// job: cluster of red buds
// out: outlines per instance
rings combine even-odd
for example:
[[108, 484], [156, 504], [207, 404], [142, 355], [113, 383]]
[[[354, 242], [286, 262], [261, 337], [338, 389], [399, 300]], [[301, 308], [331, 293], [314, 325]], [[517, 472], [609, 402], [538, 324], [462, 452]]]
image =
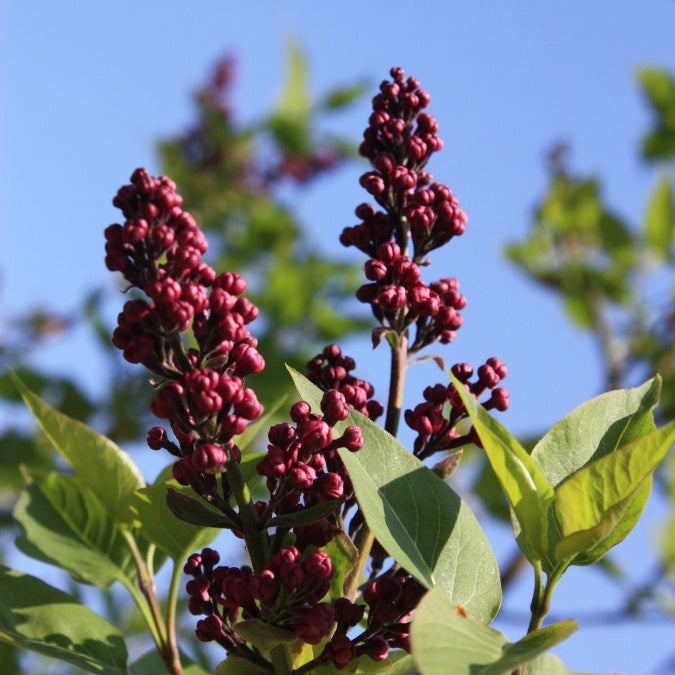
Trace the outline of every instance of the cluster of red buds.
[[[458, 422], [467, 417], [466, 409], [454, 386], [451, 382], [449, 385], [438, 384], [426, 387], [423, 393], [425, 401], [414, 408], [405, 411], [404, 418], [409, 427], [418, 433], [414, 443], [414, 454], [422, 460], [439, 451], [453, 450], [471, 443], [482, 446], [473, 426], [466, 434], [461, 434], [455, 429]], [[507, 368], [499, 359], [492, 357], [478, 368], [476, 382], [468, 382], [473, 375], [473, 368], [467, 363], [459, 363], [452, 366], [451, 371], [474, 397], [479, 398], [487, 389], [491, 392], [490, 397], [481, 404], [487, 410], [506, 411], [509, 405], [509, 395], [507, 390], [497, 386], [507, 375]], [[444, 411], [449, 402], [448, 411]]]
[[350, 374], [355, 367], [354, 359], [348, 356], [343, 355], [338, 345], [332, 344], [323, 349], [321, 353], [307, 363], [307, 378], [324, 391], [335, 389], [343, 394], [348, 405], [374, 421], [382, 415], [384, 411], [383, 405], [378, 401], [372, 398], [375, 390], [371, 384]]
[[[201, 259], [207, 248], [206, 239], [190, 214], [180, 208], [182, 201], [170, 179], [152, 177], [142, 168], [132, 173], [131, 184], [121, 187], [113, 201], [126, 218], [124, 224], [113, 224], [106, 229], [106, 264], [110, 270], [120, 271], [132, 287], [142, 291], [149, 300], [137, 298], [126, 302], [113, 335], [113, 343], [122, 350], [126, 360], [144, 365], [157, 377], [153, 381], [156, 393], [151, 409], [157, 417], [168, 420], [178, 443], [169, 440], [165, 430], [156, 426], [148, 433], [148, 445], [154, 449], [165, 448], [179, 459], [174, 466], [174, 475], [181, 484], [190, 485], [203, 496], [217, 492], [215, 476], [230, 459], [238, 460], [241, 454], [231, 438], [244, 431], [248, 422], [261, 416], [262, 407], [251, 389], [244, 386], [244, 377], [261, 372], [265, 362], [256, 349], [257, 342], [246, 326], [258, 316], [258, 310], [243, 294], [247, 284], [238, 275], [226, 272], [219, 275]], [[197, 347], [185, 349], [180, 335], [191, 328]]]
[[[119, 317], [112, 341], [131, 363], [143, 363], [153, 374], [156, 394], [150, 408], [157, 417], [168, 420], [175, 442], [161, 426], [150, 429], [147, 441], [152, 450], [165, 449], [177, 458], [173, 468], [174, 477], [227, 514], [236, 535], [244, 536], [244, 518], [230, 506], [229, 466], [240, 461], [241, 453], [233, 439], [263, 412], [254, 392], [243, 385], [245, 376], [259, 373], [265, 365], [246, 326], [258, 316], [258, 309], [242, 295], [247, 286], [240, 276], [227, 272], [218, 275], [201, 259], [208, 245], [169, 179], [152, 177], [139, 168], [113, 200], [126, 219], [105, 229], [107, 267], [122, 273], [129, 285], [147, 296], [127, 301]], [[389, 623], [375, 623], [355, 642], [345, 632], [360, 621], [364, 609], [345, 599], [335, 603], [324, 601], [334, 571], [328, 554], [321, 550], [343, 527], [339, 506], [354, 502], [352, 485], [336, 450], [358, 451], [364, 444], [359, 426], [349, 426], [336, 438], [332, 428], [355, 408], [374, 419], [383, 413], [382, 405], [373, 399], [373, 386], [351, 374], [356, 364], [332, 344], [308, 363], [309, 376], [324, 390], [319, 415], [303, 400], [290, 407], [291, 423], [276, 424], [268, 430], [268, 451], [256, 468], [266, 479], [270, 499], [254, 503], [256, 531], [265, 538], [268, 557], [257, 569], [218, 566], [219, 555], [209, 548], [191, 556], [186, 566], [191, 613], [206, 616], [198, 622], [196, 634], [203, 641], [215, 640], [229, 651], [259, 663], [262, 659], [231, 627], [242, 618], [261, 618], [277, 627], [289, 629], [306, 642], [317, 645], [337, 625], [340, 629], [326, 645], [322, 658], [342, 668], [356, 655], [366, 653], [379, 661], [404, 638]], [[181, 335], [191, 329], [196, 347], [186, 348]]]
[[[291, 632], [308, 644], [317, 645], [334, 629], [320, 656], [320, 661], [332, 662], [338, 669], [343, 669], [355, 658], [365, 654], [375, 661], [385, 660], [391, 648], [402, 648], [410, 652], [409, 626], [414, 610], [425, 591], [418, 582], [399, 570], [389, 573], [365, 586], [363, 593], [364, 604], [353, 603], [346, 598], [326, 600], [333, 571], [331, 560], [324, 551], [314, 550], [303, 555], [296, 546], [289, 546], [272, 555], [262, 571], [256, 573], [248, 566], [237, 567], [217, 566], [220, 558], [217, 552], [208, 548], [190, 556], [183, 571], [192, 578], [187, 585], [190, 613], [207, 616], [197, 622], [196, 636], [204, 642], [215, 641], [231, 652], [255, 660], [256, 655], [236, 633], [234, 626], [241, 619], [260, 619]], [[368, 611], [366, 626], [360, 633], [353, 635], [353, 628], [361, 624], [367, 607]]]
[[361, 224], [343, 229], [340, 240], [344, 246], [355, 246], [371, 257], [365, 264], [366, 277], [370, 281], [359, 289], [357, 297], [361, 302], [368, 303], [381, 326], [373, 334], [374, 343], [378, 343], [383, 333], [391, 330], [400, 335], [414, 325], [417, 332], [408, 351], [415, 352], [436, 341], [449, 343], [463, 322], [459, 312], [467, 304], [456, 279], [446, 278], [429, 285], [422, 281], [420, 266], [427, 264], [426, 255], [465, 231], [467, 216], [448, 187], [436, 182], [424, 168], [431, 155], [442, 148], [436, 120], [424, 110], [431, 98], [414, 77], [405, 78], [402, 69], [394, 67], [391, 71], [392, 81], [384, 81], [373, 101], [373, 111], [359, 152], [371, 162], [373, 169], [361, 176], [361, 184], [373, 197], [382, 210], [377, 210], [370, 204], [362, 204], [355, 210]]
[[[326, 547], [337, 536], [352, 536], [365, 525], [362, 511], [348, 512], [356, 503], [353, 487], [337, 450], [359, 451], [363, 445], [362, 429], [352, 425], [334, 434], [336, 424], [346, 421], [352, 408], [374, 421], [385, 412], [371, 385], [352, 374], [356, 364], [333, 343], [307, 363], [307, 377], [323, 391], [319, 413], [303, 400], [290, 407], [290, 422], [273, 425], [268, 432], [267, 452], [255, 467], [265, 479], [269, 498], [254, 503], [242, 495], [241, 453], [234, 440], [262, 413], [262, 405], [243, 379], [260, 372], [265, 363], [247, 326], [258, 316], [258, 310], [244, 295], [247, 283], [235, 273], [217, 273], [202, 260], [208, 244], [168, 178], [155, 178], [139, 168], [112, 202], [121, 209], [126, 221], [106, 228], [106, 266], [122, 273], [131, 288], [146, 294], [125, 303], [112, 339], [130, 363], [142, 363], [154, 374], [152, 412], [168, 422], [175, 441], [159, 426], [149, 430], [147, 441], [152, 450], [165, 449], [176, 457], [174, 477], [224, 513], [229, 527], [248, 542], [252, 566], [222, 567], [219, 554], [208, 548], [190, 556], [185, 567], [190, 612], [199, 618], [195, 634], [201, 641], [213, 641], [269, 671], [271, 665], [235, 631], [241, 619], [254, 619], [291, 632], [307, 644], [324, 646], [315, 660], [342, 669], [362, 654], [382, 662], [392, 648], [410, 650], [409, 625], [424, 588], [396, 564], [381, 574], [387, 553], [377, 542], [365, 553], [371, 560], [370, 576], [359, 594], [336, 598], [330, 587], [335, 571]], [[365, 203], [356, 209], [362, 223], [344, 230], [339, 240], [346, 246], [356, 246], [370, 257], [364, 266], [368, 282], [357, 291], [358, 300], [370, 304], [379, 325], [372, 334], [375, 346], [385, 335], [400, 347], [395, 358], [404, 358], [435, 342], [450, 343], [463, 322], [460, 312], [467, 304], [454, 277], [427, 284], [420, 277], [428, 253], [464, 232], [467, 219], [449, 188], [436, 182], [424, 168], [431, 155], [442, 147], [435, 119], [424, 111], [430, 100], [415, 78], [405, 78], [402, 70], [396, 67], [373, 100], [373, 111], [359, 151], [374, 165], [360, 180], [382, 210]], [[413, 453], [422, 460], [436, 452], [479, 441], [473, 429], [461, 436], [455, 426], [467, 413], [453, 384], [425, 388], [424, 402], [405, 412], [405, 421], [417, 434]], [[509, 393], [498, 385], [508, 372], [502, 362], [492, 357], [474, 373], [469, 364], [456, 364], [451, 371], [475, 398], [491, 393], [482, 405], [487, 409], [507, 410]], [[202, 101], [226, 119], [230, 112], [220, 95], [231, 79], [231, 63], [223, 63]], [[390, 408], [385, 428], [395, 434], [400, 408], [390, 403]], [[188, 349], [181, 335], [189, 330], [193, 336]]]

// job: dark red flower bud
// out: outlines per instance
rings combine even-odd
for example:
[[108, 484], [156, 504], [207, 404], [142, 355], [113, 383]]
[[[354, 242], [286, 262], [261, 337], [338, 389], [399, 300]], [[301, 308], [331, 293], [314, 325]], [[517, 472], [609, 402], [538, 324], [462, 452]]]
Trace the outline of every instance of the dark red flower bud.
[[290, 469], [288, 472], [290, 484], [297, 489], [307, 489], [311, 487], [316, 479], [316, 472], [312, 467], [307, 465], [302, 462], [296, 462]]
[[332, 563], [328, 554], [323, 551], [314, 551], [305, 558], [302, 565], [305, 572], [314, 579], [321, 581], [329, 580], [332, 576], [333, 572]]
[[361, 429], [357, 426], [348, 426], [345, 430], [341, 438], [337, 439], [338, 447], [344, 447], [351, 452], [355, 452], [361, 449], [364, 443]]
[[495, 409], [502, 412], [507, 410], [509, 407], [509, 394], [506, 389], [499, 387], [494, 389], [488, 402], [483, 405], [487, 409]]
[[343, 633], [338, 632], [333, 637], [331, 641], [325, 647], [323, 654], [326, 659], [332, 661], [338, 670], [344, 669], [354, 657], [354, 649], [349, 638]]
[[163, 448], [164, 444], [167, 440], [166, 432], [163, 428], [159, 427], [153, 427], [148, 431], [147, 440], [147, 444], [151, 449], [156, 450]]
[[373, 661], [382, 661], [387, 658], [389, 651], [389, 643], [381, 636], [377, 635], [368, 639], [366, 643], [366, 653]]
[[298, 434], [305, 449], [312, 453], [326, 448], [332, 443], [333, 439], [332, 431], [329, 425], [323, 420], [310, 420], [300, 423], [298, 430]]
[[304, 421], [308, 420], [311, 413], [311, 407], [307, 402], [303, 401], [299, 401], [292, 406], [290, 412], [291, 419], [297, 424], [299, 424]]
[[331, 605], [326, 603], [320, 603], [308, 609], [303, 610], [296, 616], [294, 634], [308, 644], [318, 644], [328, 632], [333, 620], [333, 609]]
[[[316, 481], [316, 485], [326, 499], [338, 499], [343, 495], [344, 489], [343, 479], [338, 474], [333, 472], [329, 472], [320, 475]], [[322, 455], [316, 455], [319, 457]]]
[[329, 426], [333, 426], [339, 421], [345, 420], [349, 414], [349, 406], [344, 395], [336, 389], [330, 389], [323, 394], [321, 405], [321, 409], [324, 415], [324, 420]]

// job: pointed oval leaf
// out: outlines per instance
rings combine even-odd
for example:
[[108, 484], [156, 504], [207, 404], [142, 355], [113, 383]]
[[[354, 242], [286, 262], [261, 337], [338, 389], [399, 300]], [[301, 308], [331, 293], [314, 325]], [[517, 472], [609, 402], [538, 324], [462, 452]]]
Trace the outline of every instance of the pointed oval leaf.
[[518, 642], [512, 643], [499, 632], [464, 615], [463, 610], [454, 607], [438, 589], [432, 589], [424, 597], [417, 608], [411, 629], [412, 655], [420, 671], [426, 675], [507, 675], [567, 638], [578, 628], [574, 621], [564, 621], [530, 633]]
[[667, 261], [672, 255], [672, 249], [675, 232], [675, 199], [673, 192], [670, 176], [663, 175], [659, 180], [650, 198], [647, 208], [645, 219], [645, 239], [652, 252], [658, 257]]
[[272, 518], [266, 525], [271, 526], [293, 527], [311, 524], [329, 515], [335, 511], [342, 502], [341, 500], [337, 499], [318, 503], [301, 511], [285, 514], [278, 515]]
[[[618, 448], [655, 429], [652, 410], [658, 402], [661, 388], [661, 380], [658, 376], [633, 389], [611, 391], [596, 397], [581, 405], [554, 425], [535, 447], [531, 455], [550, 483], [555, 487], [568, 477], [591, 462], [612, 452]], [[648, 498], [651, 481], [645, 481], [644, 485], [626, 505], [625, 511], [613, 530], [606, 538], [574, 558], [570, 563], [583, 565], [592, 563], [621, 541], [634, 526], [640, 516]], [[549, 551], [543, 565], [545, 572], [550, 573], [558, 562], [554, 547], [563, 536], [553, 514], [549, 522]]]
[[545, 654], [538, 657], [526, 665], [523, 675], [592, 675], [588, 673], [574, 673], [565, 666], [561, 659], [554, 655], [550, 654]]
[[64, 415], [48, 405], [28, 389], [15, 374], [9, 373], [12, 381], [44, 432], [56, 449], [73, 469], [96, 493], [100, 501], [116, 520], [131, 520], [129, 505], [134, 491], [144, 485], [142, 474], [129, 455], [109, 439], [91, 429], [82, 423]]
[[642, 484], [635, 494], [628, 500], [622, 515], [606, 537], [593, 546], [578, 554], [572, 559], [572, 564], [580, 566], [593, 564], [599, 560], [612, 548], [623, 541], [632, 530], [641, 516], [651, 491], [653, 480], [650, 475]]
[[354, 567], [358, 559], [358, 551], [351, 539], [345, 533], [340, 531], [336, 535], [331, 541], [322, 548], [329, 556], [331, 560], [333, 570], [333, 574], [330, 580], [329, 596], [334, 600], [344, 596], [344, 585], [348, 575]]
[[577, 553], [582, 553], [595, 546], [608, 536], [619, 522], [634, 495], [664, 457], [675, 441], [675, 420], [669, 424], [638, 439], [593, 462], [576, 472], [556, 488], [555, 511], [563, 539], [556, 544], [556, 558], [560, 561], [567, 559]]
[[[488, 540], [474, 515], [458, 495], [429, 469], [400, 445], [397, 440], [366, 417], [352, 410], [347, 420], [336, 427], [336, 434], [347, 425], [357, 425], [363, 430], [364, 448], [355, 454], [340, 448], [340, 456], [348, 471], [360, 506], [369, 526], [384, 549], [425, 587], [439, 585], [453, 602], [463, 604], [469, 613], [482, 621], [491, 622], [501, 604], [501, 589], [497, 564]], [[300, 394], [316, 411], [320, 409], [321, 391], [296, 371], [289, 369]]]
[[270, 675], [270, 670], [262, 666], [258, 666], [248, 659], [234, 655], [230, 655], [226, 659], [219, 663], [212, 675]]
[[517, 535], [518, 544], [529, 561], [541, 560], [545, 557], [548, 547], [547, 542], [548, 512], [554, 499], [553, 489], [530, 456], [513, 435], [485, 410], [481, 404], [470, 394], [452, 372], [448, 371], [480, 438], [489, 461], [500, 483], [518, 522], [520, 531]]
[[26, 649], [73, 664], [90, 672], [109, 673], [126, 673], [127, 650], [122, 636], [114, 626], [67, 594], [32, 576], [0, 566], [0, 639], [21, 648]]
[[65, 569], [76, 581], [106, 588], [117, 580], [127, 585], [136, 583], [137, 575], [132, 555], [122, 534], [122, 527], [111, 519], [91, 489], [77, 476], [27, 474], [27, 484], [14, 508], [14, 517], [23, 532], [16, 539], [17, 547], [30, 556]]
[[655, 429], [652, 410], [658, 402], [662, 379], [658, 376], [633, 389], [611, 391], [587, 401], [555, 424], [537, 444], [531, 456], [553, 488], [566, 478], [590, 462], [603, 456]]

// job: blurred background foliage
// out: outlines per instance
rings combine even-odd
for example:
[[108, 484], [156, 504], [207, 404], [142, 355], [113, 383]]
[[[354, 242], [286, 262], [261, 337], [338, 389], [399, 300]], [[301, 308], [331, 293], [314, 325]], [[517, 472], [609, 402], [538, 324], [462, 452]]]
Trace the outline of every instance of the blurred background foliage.
[[[285, 81], [274, 109], [251, 124], [243, 125], [236, 120], [233, 91], [237, 62], [224, 56], [194, 95], [195, 118], [187, 129], [161, 141], [157, 146], [163, 172], [176, 181], [186, 207], [206, 232], [210, 243], [209, 261], [217, 270], [237, 271], [249, 281], [248, 295], [262, 311], [256, 327], [260, 350], [270, 365], [256, 380], [256, 390], [262, 402], [271, 406], [290, 387], [283, 362], [303, 370], [305, 362], [327, 343], [370, 329], [371, 323], [351, 300], [361, 278], [361, 270], [314, 247], [301, 221], [283, 195], [290, 185], [304, 186], [356, 157], [357, 138], [339, 139], [321, 131], [328, 116], [347, 109], [367, 92], [363, 81], [334, 88], [315, 101], [308, 97], [307, 64], [298, 45], [289, 45]], [[654, 186], [641, 223], [627, 223], [603, 197], [601, 178], [578, 173], [570, 167], [568, 147], [557, 143], [548, 155], [548, 188], [538, 200], [530, 224], [521, 241], [513, 242], [506, 250], [507, 259], [533, 282], [547, 287], [573, 321], [597, 343], [607, 389], [633, 385], [657, 371], [665, 378], [659, 415], [665, 420], [675, 417], [675, 207], [673, 177], [675, 154], [675, 77], [654, 67], [640, 71], [638, 81], [652, 115], [641, 146], [643, 163], [655, 172]], [[141, 442], [151, 422], [147, 412], [151, 390], [139, 369], [127, 367], [109, 341], [114, 323], [105, 311], [110, 293], [102, 288], [92, 291], [69, 316], [57, 316], [39, 307], [13, 318], [0, 346], [1, 373], [12, 367], [32, 390], [66, 414], [89, 423], [125, 447]], [[0, 432], [0, 540], [11, 538], [11, 511], [23, 484], [18, 462], [46, 472], [56, 461], [49, 445], [39, 433], [16, 423], [19, 397], [4, 374], [0, 376], [0, 399], [6, 412]], [[657, 482], [672, 511], [649, 579], [637, 580], [622, 574], [609, 559], [604, 565], [624, 591], [625, 617], [640, 617], [655, 610], [662, 615], [675, 615], [675, 458], [671, 458]], [[98, 342], [108, 371], [105, 397], [93, 401], [66, 372], [55, 376], [37, 368], [33, 354], [85, 322]], [[486, 512], [509, 528], [508, 512], [489, 468], [479, 463], [472, 489]], [[109, 616], [132, 633], [143, 625], [128, 608], [118, 607], [114, 593], [106, 592], [101, 600]], [[0, 662], [5, 673], [20, 672], [16, 653], [0, 642]], [[519, 567], [519, 556], [503, 562], [505, 584], [509, 584]], [[184, 633], [198, 662], [204, 660], [186, 623]], [[469, 453], [472, 461], [480, 462], [478, 453]]]

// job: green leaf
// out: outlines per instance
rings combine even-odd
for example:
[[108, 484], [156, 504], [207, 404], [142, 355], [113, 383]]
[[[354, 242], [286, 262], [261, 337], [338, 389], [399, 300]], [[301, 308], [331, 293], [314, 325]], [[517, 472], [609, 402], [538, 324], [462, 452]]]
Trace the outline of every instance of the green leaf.
[[657, 404], [661, 387], [661, 380], [658, 376], [633, 389], [612, 391], [596, 397], [578, 407], [554, 425], [534, 448], [531, 456], [553, 488], [566, 478], [590, 462], [612, 452], [623, 445], [655, 429], [652, 408]]
[[169, 509], [174, 516], [187, 523], [204, 527], [239, 530], [241, 526], [226, 515], [208, 506], [202, 501], [173, 487], [168, 487], [166, 495], [166, 503]]
[[133, 558], [122, 534], [122, 527], [111, 519], [93, 491], [78, 476], [66, 476], [53, 473], [46, 475], [26, 473], [27, 484], [14, 509], [14, 517], [22, 532], [16, 540], [17, 547], [31, 557], [63, 568], [78, 582], [91, 584], [104, 588], [116, 581], [129, 585], [136, 582], [137, 576]]
[[317, 106], [329, 110], [335, 110], [343, 108], [353, 103], [366, 94], [368, 90], [368, 84], [364, 82], [359, 82], [349, 86], [335, 88], [331, 90]]
[[647, 244], [655, 255], [664, 260], [672, 258], [672, 247], [675, 230], [675, 199], [673, 193], [672, 184], [669, 176], [663, 175], [657, 184], [650, 198], [647, 208], [645, 219], [645, 238]]
[[129, 521], [131, 517], [129, 506], [133, 493], [145, 484], [141, 472], [128, 455], [110, 440], [78, 421], [64, 415], [45, 403], [28, 389], [16, 375], [10, 372], [10, 377], [44, 432], [57, 450], [78, 475], [95, 491], [98, 498], [115, 520]]
[[291, 41], [287, 50], [287, 69], [286, 82], [278, 105], [269, 123], [277, 141], [282, 148], [295, 154], [304, 155], [309, 149], [308, 124], [310, 108], [307, 90], [307, 67], [305, 58], [301, 49], [297, 43]]
[[[661, 381], [658, 376], [633, 389], [607, 392], [583, 404], [553, 426], [534, 448], [532, 457], [553, 487], [586, 465], [612, 452], [623, 445], [655, 429], [652, 410], [658, 401], [661, 388]], [[571, 564], [586, 565], [596, 561], [612, 547], [622, 541], [638, 520], [649, 496], [651, 479], [647, 479], [635, 494], [612, 531], [606, 538], [574, 558]], [[557, 564], [554, 548], [562, 536], [553, 513], [549, 520], [549, 553], [544, 563], [544, 570], [550, 573]]]
[[0, 566], [0, 639], [21, 648], [26, 649], [73, 664], [90, 672], [126, 673], [127, 652], [123, 637], [115, 627], [70, 596], [32, 576]]
[[311, 524], [329, 515], [335, 511], [342, 502], [339, 500], [327, 500], [329, 501], [320, 502], [308, 508], [301, 511], [275, 516], [267, 523], [267, 526], [279, 526], [292, 528], [293, 527]]
[[570, 636], [577, 628], [576, 622], [564, 621], [533, 632], [516, 643], [512, 643], [500, 633], [462, 614], [461, 609], [456, 609], [438, 589], [432, 589], [424, 597], [417, 608], [411, 629], [412, 655], [423, 675], [508, 675], [516, 668], [530, 661]]
[[550, 654], [543, 654], [527, 664], [524, 670], [524, 675], [591, 675], [582, 673], [574, 673], [567, 668], [557, 656]]
[[297, 636], [291, 631], [283, 629], [258, 619], [251, 619], [237, 622], [233, 628], [238, 635], [248, 642], [252, 643], [264, 651], [268, 651], [281, 644], [288, 644], [298, 640]]
[[[167, 671], [167, 667], [157, 649], [152, 649], [129, 665], [128, 671], [130, 675], [166, 675]], [[180, 658], [184, 675], [209, 675], [209, 672], [193, 662], [181, 652]]]
[[638, 77], [641, 85], [652, 106], [657, 110], [664, 112], [668, 112], [671, 108], [675, 107], [675, 80], [667, 73], [662, 70], [653, 68], [643, 68], [638, 72]]
[[[389, 434], [378, 427], [366, 417], [352, 410], [346, 421], [336, 425], [335, 434], [348, 425], [357, 425], [363, 430], [364, 448], [356, 453], [340, 450], [340, 456], [348, 471], [360, 506], [369, 526], [384, 549], [425, 587], [440, 585], [452, 602], [464, 605], [469, 613], [482, 621], [489, 622], [494, 618], [501, 601], [501, 590], [496, 560], [486, 536], [471, 511], [456, 493], [415, 457], [410, 454]], [[298, 392], [315, 410], [319, 410], [322, 392], [298, 372], [289, 368]]]
[[176, 561], [182, 560], [193, 550], [199, 549], [210, 543], [220, 533], [219, 529], [207, 527], [200, 527], [176, 518], [167, 505], [167, 493], [169, 488], [179, 489], [178, 483], [173, 480], [162, 480], [162, 474], [154, 484], [137, 490], [133, 497], [131, 508], [136, 518], [135, 524], [146, 538], [157, 546], [172, 559]]
[[554, 491], [544, 475], [514, 436], [486, 411], [483, 407], [454, 375], [448, 371], [481, 440], [487, 456], [514, 513], [520, 528], [517, 540], [522, 551], [530, 561], [541, 560], [546, 556], [547, 548], [548, 511], [554, 499]]
[[648, 479], [675, 441], [675, 420], [664, 427], [639, 438], [590, 464], [576, 472], [556, 488], [555, 512], [563, 537], [556, 545], [555, 550], [557, 561], [566, 560], [578, 553], [582, 553], [602, 542], [619, 523], [632, 498], [646, 479]]
[[269, 669], [257, 665], [247, 659], [233, 655], [229, 655], [227, 659], [219, 663], [213, 674], [214, 675], [270, 675]]
[[563, 291], [562, 296], [565, 309], [574, 323], [581, 328], [592, 330], [596, 323], [596, 313], [590, 296], [579, 294], [575, 288], [569, 291]]
[[321, 549], [329, 555], [332, 564], [333, 572], [330, 582], [329, 594], [331, 598], [335, 600], [344, 596], [344, 585], [347, 577], [355, 565], [358, 559], [358, 551], [351, 538], [341, 531], [336, 534], [331, 541]]

